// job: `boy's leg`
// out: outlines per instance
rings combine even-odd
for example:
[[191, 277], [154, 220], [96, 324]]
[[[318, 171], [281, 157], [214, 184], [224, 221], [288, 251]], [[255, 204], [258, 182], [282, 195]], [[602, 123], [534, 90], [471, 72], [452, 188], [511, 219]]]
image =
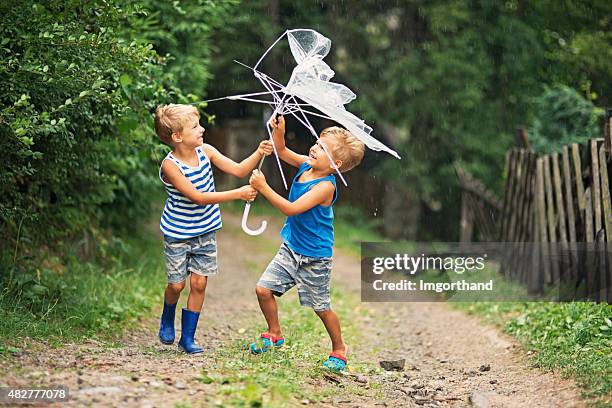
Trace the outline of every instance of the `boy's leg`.
[[188, 254], [190, 245], [188, 240], [182, 240], [164, 236], [164, 254], [167, 272], [168, 283], [164, 293], [164, 297], [165, 303], [173, 305], [177, 303], [181, 293], [185, 286], [187, 275]]
[[315, 312], [323, 322], [332, 342], [332, 353], [336, 353], [346, 358], [348, 349], [342, 338], [340, 323], [336, 313], [331, 309], [330, 298], [330, 290], [332, 263], [332, 257], [326, 257], [316, 258], [314, 257], [304, 257], [298, 272], [299, 281], [298, 288], [298, 292], [301, 305], [308, 307], [312, 307]]
[[195, 273], [191, 273], [190, 284], [191, 288], [187, 302], [187, 308], [182, 308], [181, 327], [181, 337], [179, 340], [179, 348], [185, 352], [191, 354], [199, 353], [203, 352], [203, 348], [196, 342], [194, 338], [203, 302], [204, 302], [204, 295], [207, 281], [207, 277]]
[[216, 236], [215, 231], [193, 238], [190, 242], [190, 249], [187, 270], [190, 274], [190, 291], [187, 303], [187, 308], [182, 309], [182, 315], [181, 320], [182, 324], [181, 337], [179, 340], [179, 348], [186, 352], [191, 354], [204, 352], [202, 348], [195, 341], [195, 337], [201, 309], [204, 302], [206, 288], [208, 276], [217, 274], [217, 259]]
[[160, 327], [158, 337], [162, 343], [168, 345], [174, 343], [175, 335], [174, 323], [176, 306], [181, 292], [185, 286], [185, 282], [171, 283], [169, 282], [164, 293], [164, 304], [162, 314], [160, 320]]
[[327, 310], [323, 311], [314, 311], [319, 317], [322, 321], [329, 335], [332, 342], [332, 352], [337, 353], [341, 355], [346, 357], [347, 350], [347, 346], [343, 341], [341, 333], [341, 329], [339, 320], [336, 314], [333, 310]]
[[199, 312], [201, 311], [205, 296], [205, 291], [207, 283], [207, 276], [204, 276], [193, 273], [191, 273], [190, 282], [190, 291], [189, 296], [187, 302], [187, 309], [194, 312]]
[[184, 280], [183, 282], [173, 283], [168, 283], [168, 284], [164, 293], [164, 304], [162, 314], [160, 320], [160, 327], [158, 335], [159, 338], [162, 343], [168, 345], [173, 344], [175, 337], [175, 332], [174, 325], [176, 306], [181, 292], [185, 285]]
[[187, 303], [187, 309], [194, 312], [200, 312], [204, 302], [208, 276], [217, 275], [218, 271], [217, 258], [216, 233], [215, 231], [196, 237], [191, 240], [191, 248], [189, 256], [187, 270], [190, 274], [190, 291]]
[[160, 320], [159, 338], [162, 343], [168, 345], [173, 343], [175, 339], [175, 333], [174, 324], [176, 307], [180, 294], [184, 287], [187, 274], [186, 268], [187, 264], [187, 255], [189, 247], [189, 243], [184, 240], [175, 239], [164, 236], [164, 254], [166, 263], [168, 283], [164, 293], [164, 304], [162, 314]]
[[280, 296], [295, 285], [295, 280], [294, 276], [299, 266], [295, 255], [284, 242], [280, 247], [278, 252], [269, 264], [257, 283], [256, 292], [260, 307], [268, 325], [268, 333], [275, 337], [281, 337], [281, 330], [278, 315], [278, 310], [275, 295]]
[[179, 299], [181, 291], [185, 288], [185, 281], [177, 283], [168, 283], [168, 284], [164, 293], [164, 299], [167, 304], [176, 304]]
[[261, 310], [266, 320], [268, 327], [267, 334], [261, 334], [262, 343], [253, 342], [249, 344], [249, 350], [253, 353], [257, 354], [268, 351], [271, 346], [280, 347], [284, 342], [278, 316], [278, 309], [275, 296], [280, 296], [295, 285], [295, 280], [294, 275], [298, 267], [297, 259], [285, 243], [283, 243], [275, 257], [271, 261], [257, 283], [256, 292]]
[[256, 292], [260, 308], [266, 320], [268, 327], [267, 332], [274, 337], [282, 337], [281, 329], [278, 317], [278, 308], [272, 290], [260, 286], [256, 286]]

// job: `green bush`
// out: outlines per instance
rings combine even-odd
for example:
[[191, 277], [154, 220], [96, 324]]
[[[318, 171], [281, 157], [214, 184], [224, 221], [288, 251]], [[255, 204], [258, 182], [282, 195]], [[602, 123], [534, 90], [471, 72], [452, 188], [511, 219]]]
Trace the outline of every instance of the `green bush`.
[[562, 85], [547, 87], [543, 93], [535, 99], [535, 117], [529, 132], [529, 138], [533, 147], [537, 152], [544, 153], [559, 151], [562, 146], [572, 143], [582, 143], [591, 138], [601, 137], [602, 133], [599, 126], [604, 113], [602, 109], [597, 107], [590, 101], [581, 96], [575, 89]]
[[0, 26], [0, 76], [0, 149], [4, 152], [0, 167], [0, 220], [3, 231], [14, 237], [22, 223], [21, 234], [41, 240], [53, 240], [84, 229], [104, 217], [99, 205], [115, 201], [117, 193], [125, 189], [123, 178], [139, 173], [146, 162], [140, 153], [154, 142], [144, 131], [137, 132], [138, 127], [150, 126], [150, 113], [157, 100], [168, 98], [168, 92], [162, 84], [162, 68], [156, 62], [156, 54], [148, 44], [122, 39], [119, 29], [136, 10], [120, 7], [110, 2], [86, 1], [58, 1], [44, 2], [24, 1], [13, 4], [3, 3], [0, 7], [3, 22]]
[[0, 226], [3, 236], [0, 252], [16, 247], [17, 236], [21, 237], [21, 245], [34, 247], [78, 234], [95, 226], [130, 227], [148, 214], [150, 201], [158, 190], [157, 167], [165, 149], [157, 140], [152, 129], [152, 112], [159, 103], [198, 103], [199, 97], [189, 91], [202, 94], [208, 78], [209, 33], [219, 25], [235, 0], [216, 2], [196, 0], [182, 4], [153, 0], [140, 2], [124, 1], [58, 1], [38, 2], [32, 0], [0, 5], [0, 147], [4, 153], [0, 165]]
[[[138, 19], [133, 19], [133, 27], [141, 38], [152, 44], [158, 55], [165, 59], [165, 70], [173, 79], [175, 84], [184, 94], [194, 94], [200, 96], [204, 94], [212, 77], [210, 70], [212, 50], [219, 48], [211, 38], [219, 27], [227, 25], [231, 11], [237, 10], [238, 0], [184, 0], [180, 1], [148, 0], [139, 0], [143, 10]], [[228, 77], [223, 73], [222, 78], [222, 84], [226, 82]], [[237, 17], [231, 16], [232, 20]]]

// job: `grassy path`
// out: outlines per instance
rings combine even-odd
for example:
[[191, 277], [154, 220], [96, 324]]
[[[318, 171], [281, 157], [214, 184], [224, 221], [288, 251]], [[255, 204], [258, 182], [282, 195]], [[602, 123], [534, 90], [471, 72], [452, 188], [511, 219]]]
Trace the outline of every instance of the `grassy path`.
[[[201, 406], [392, 406], [448, 406], [567, 407], [584, 405], [574, 384], [556, 374], [528, 367], [528, 360], [512, 340], [500, 334], [496, 329], [443, 304], [421, 303], [381, 303], [365, 304], [359, 302], [359, 260], [355, 255], [338, 250], [334, 257], [332, 304], [342, 320], [346, 340], [352, 346], [347, 375], [331, 375], [319, 367], [330, 347], [323, 326], [311, 310], [300, 308], [294, 292], [280, 300], [281, 317], [288, 342], [283, 348], [264, 356], [251, 356], [243, 350], [244, 343], [264, 329], [254, 293], [255, 282], [279, 246], [278, 223], [273, 223], [264, 235], [254, 239], [240, 232], [238, 216], [225, 213], [223, 229], [218, 238], [221, 276], [210, 280], [197, 338], [205, 346], [205, 353], [193, 357], [179, 353], [175, 346], [162, 346], [156, 339], [159, 307], [128, 328], [120, 342], [91, 341], [52, 348], [38, 341], [21, 352], [3, 356], [0, 385], [21, 386], [60, 384], [69, 386], [72, 399], [66, 406], [196, 407]], [[377, 366], [380, 359], [406, 359], [406, 370], [399, 372], [385, 372]], [[161, 253], [160, 258], [152, 263], [153, 275], [163, 277]]]

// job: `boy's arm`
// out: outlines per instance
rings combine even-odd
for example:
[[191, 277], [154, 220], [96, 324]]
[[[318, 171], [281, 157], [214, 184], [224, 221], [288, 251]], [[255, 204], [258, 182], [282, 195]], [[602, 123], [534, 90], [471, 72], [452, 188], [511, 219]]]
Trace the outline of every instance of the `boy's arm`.
[[262, 172], [254, 170], [249, 183], [254, 187], [275, 207], [287, 216], [291, 216], [302, 213], [316, 206], [330, 201], [333, 196], [335, 188], [331, 182], [327, 181], [318, 183], [314, 186], [306, 193], [293, 202], [289, 201], [277, 193], [268, 185]]
[[283, 116], [278, 116], [269, 122], [273, 130], [273, 136], [274, 146], [280, 159], [295, 167], [300, 167], [302, 163], [308, 160], [308, 156], [299, 154], [286, 147], [285, 140], [285, 121]]
[[259, 145], [258, 149], [248, 157], [239, 163], [237, 163], [220, 152], [213, 146], [206, 144], [203, 145], [204, 150], [212, 163], [221, 170], [226, 173], [240, 178], [245, 177], [256, 167], [263, 156], [266, 156], [271, 154], [273, 150], [271, 142], [268, 140], [264, 140]]
[[235, 200], [251, 201], [256, 197], [257, 193], [252, 186], [244, 186], [237, 189], [221, 192], [200, 192], [195, 187], [182, 173], [177, 166], [168, 160], [165, 160], [162, 164], [162, 170], [165, 181], [172, 184], [178, 190], [187, 198], [194, 203], [200, 205], [212, 204]]

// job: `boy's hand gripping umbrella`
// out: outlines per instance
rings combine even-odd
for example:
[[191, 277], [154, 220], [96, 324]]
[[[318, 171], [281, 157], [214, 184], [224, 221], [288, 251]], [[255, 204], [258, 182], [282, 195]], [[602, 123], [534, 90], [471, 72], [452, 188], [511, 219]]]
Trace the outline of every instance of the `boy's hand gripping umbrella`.
[[[355, 99], [356, 95], [345, 85], [329, 81], [336, 73], [322, 60], [330, 51], [331, 41], [316, 31], [309, 29], [286, 30], [265, 52], [254, 67], [249, 67], [237, 61], [236, 62], [252, 70], [254, 75], [267, 91], [224, 97], [206, 101], [210, 102], [223, 99], [238, 100], [267, 104], [274, 109], [267, 123], [277, 115], [291, 114], [300, 123], [318, 140], [319, 136], [310, 122], [307, 115], [311, 115], [331, 120], [342, 125], [369, 148], [376, 151], [384, 151], [399, 159], [400, 155], [370, 135], [372, 128], [356, 116], [346, 110], [344, 105]], [[292, 54], [297, 63], [293, 70], [287, 85], [283, 85], [257, 69], [261, 62], [276, 44], [286, 35]], [[248, 235], [260, 235], [268, 224], [264, 221], [258, 230], [250, 230], [246, 224], [251, 202], [247, 202], [243, 216], [242, 228]], [[287, 190], [287, 184], [274, 143], [270, 127], [266, 126], [273, 145], [276, 160], [284, 186]], [[345, 186], [347, 183], [335, 164], [329, 152], [322, 145], [325, 153]], [[258, 99], [257, 96], [271, 96], [272, 100]], [[316, 108], [320, 113], [305, 109], [308, 107]], [[264, 162], [262, 157], [259, 167]]]

